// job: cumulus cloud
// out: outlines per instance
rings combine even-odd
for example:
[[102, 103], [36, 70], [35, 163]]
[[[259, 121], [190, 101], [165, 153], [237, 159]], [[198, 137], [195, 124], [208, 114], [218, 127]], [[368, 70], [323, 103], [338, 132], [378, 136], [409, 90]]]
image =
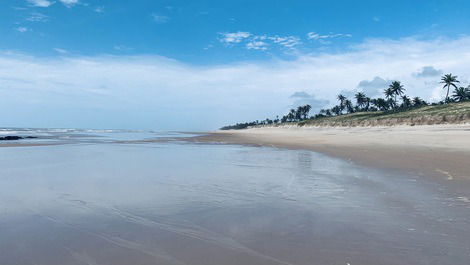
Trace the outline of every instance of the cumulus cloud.
[[0, 112], [9, 113], [2, 118], [2, 126], [85, 127], [177, 129], [212, 129], [230, 123], [253, 120], [284, 114], [296, 100], [322, 100], [336, 102], [336, 95], [343, 89], [357, 89], [359, 83], [363, 90], [378, 90], [390, 80], [402, 81], [408, 95], [421, 97], [425, 99], [438, 98], [444, 91], [438, 77], [426, 79], [415, 78], [411, 74], [426, 65], [437, 65], [446, 72], [453, 72], [462, 80], [470, 76], [470, 37], [461, 37], [457, 39], [420, 40], [412, 38], [397, 40], [370, 40], [352, 47], [343, 53], [299, 54], [297, 58], [289, 60], [276, 59], [260, 62], [244, 62], [201, 66], [189, 64], [158, 56], [104, 56], [84, 57], [65, 54], [55, 57], [34, 57], [23, 54], [0, 53]]
[[59, 0], [61, 3], [68, 7], [71, 7], [79, 3], [79, 0]]
[[300, 106], [308, 104], [312, 107], [310, 113], [312, 114], [316, 113], [321, 109], [325, 107], [329, 104], [329, 100], [321, 99], [317, 98], [314, 94], [310, 94], [304, 91], [295, 91], [289, 98], [294, 100], [293, 104], [293, 108], [294, 107]]
[[28, 0], [29, 3], [34, 6], [39, 7], [48, 7], [53, 4], [53, 2], [48, 0]]
[[436, 69], [432, 66], [424, 66], [419, 72], [412, 74], [416, 77], [424, 78], [429, 77], [436, 77], [442, 75], [443, 71], [441, 70]]
[[[46, 0], [26, 0], [32, 5], [38, 7], [48, 7], [55, 3], [54, 1]], [[80, 3], [79, 0], [57, 0], [60, 2], [65, 5], [65, 6], [70, 8], [71, 7]]]
[[372, 97], [374, 97], [380, 94], [389, 86], [392, 81], [390, 80], [386, 80], [380, 77], [376, 76], [371, 80], [364, 80], [360, 81], [357, 87], [360, 91], [364, 92], [367, 96]]

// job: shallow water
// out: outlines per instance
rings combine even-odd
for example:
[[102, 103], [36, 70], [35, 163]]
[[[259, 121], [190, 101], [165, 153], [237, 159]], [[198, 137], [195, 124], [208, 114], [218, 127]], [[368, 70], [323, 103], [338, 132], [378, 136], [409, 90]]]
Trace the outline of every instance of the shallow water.
[[178, 142], [121, 144], [120, 140], [134, 140], [176, 135], [141, 132], [130, 132], [116, 136], [116, 132], [87, 132], [87, 138], [75, 132], [57, 132], [68, 137], [68, 145], [9, 147], [0, 147], [0, 265], [33, 264], [56, 265], [79, 264], [199, 264], [203, 265], [242, 264], [250, 265], [267, 264], [363, 264], [470, 264], [470, 204], [459, 194], [427, 179], [402, 173], [374, 170], [309, 151], [224, 145], [200, 145]]

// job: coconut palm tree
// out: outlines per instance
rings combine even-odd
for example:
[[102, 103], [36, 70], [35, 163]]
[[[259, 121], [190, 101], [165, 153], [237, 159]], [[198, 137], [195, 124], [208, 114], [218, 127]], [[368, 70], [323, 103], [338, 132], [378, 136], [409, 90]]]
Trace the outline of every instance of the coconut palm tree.
[[455, 88], [455, 90], [453, 92], [452, 98], [456, 101], [460, 102], [462, 101], [469, 100], [470, 98], [470, 86], [465, 88], [463, 87]]
[[312, 107], [310, 107], [312, 106], [308, 104], [304, 106], [303, 109], [303, 118], [306, 119], [307, 119], [309, 113]]
[[405, 90], [402, 84], [398, 81], [394, 81], [390, 84], [389, 88], [393, 93], [395, 97], [395, 102], [398, 101], [396, 100], [397, 96], [399, 96], [403, 95]]
[[378, 99], [372, 99], [371, 102], [376, 108], [382, 111], [384, 111], [388, 109], [389, 108], [389, 104], [385, 99], [381, 98], [376, 98]]
[[342, 111], [342, 107], [339, 105], [335, 106], [330, 110], [336, 115], [341, 115]]
[[357, 105], [361, 108], [362, 108], [366, 105], [367, 101], [367, 98], [365, 94], [361, 92], [359, 92], [355, 94], [355, 97]]
[[450, 73], [451, 74], [447, 74], [441, 77], [441, 81], [440, 83], [444, 84], [443, 89], [446, 89], [447, 87], [446, 99], [445, 97], [445, 102], [448, 102], [449, 100], [449, 96], [448, 98], [450, 88], [451, 86], [457, 89], [456, 83], [460, 83], [461, 82], [457, 80], [458, 76], [454, 76]]
[[386, 98], [388, 102], [388, 105], [390, 105], [390, 107], [394, 108], [396, 104], [395, 95], [395, 94], [394, 90], [390, 87], [386, 89], [385, 88], [384, 93]]
[[414, 97], [412, 100], [412, 102], [413, 106], [417, 106], [426, 105], [427, 103], [419, 97]]
[[365, 102], [365, 106], [364, 110], [367, 111], [369, 111], [370, 106], [371, 102], [371, 98], [367, 97], [366, 96]]
[[348, 99], [347, 98], [344, 102], [344, 106], [347, 112], [348, 113], [352, 113], [354, 112], [354, 108], [352, 102]]
[[288, 121], [295, 121], [296, 111], [295, 109], [290, 109], [290, 111], [287, 115]]
[[401, 97], [402, 101], [402, 108], [406, 108], [404, 109], [408, 108], [412, 106], [412, 102], [410, 98], [408, 96], [404, 95]]
[[344, 95], [340, 94], [337, 97], [337, 98], [340, 102], [339, 106], [340, 108], [340, 113], [341, 115], [344, 109], [345, 109], [344, 102], [347, 98]]

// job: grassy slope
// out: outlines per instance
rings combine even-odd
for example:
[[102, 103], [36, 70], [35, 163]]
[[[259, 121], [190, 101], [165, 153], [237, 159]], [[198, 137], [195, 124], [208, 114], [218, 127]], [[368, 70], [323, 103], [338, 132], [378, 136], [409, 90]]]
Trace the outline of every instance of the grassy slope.
[[465, 102], [461, 103], [455, 103], [444, 105], [426, 106], [406, 111], [394, 112], [361, 112], [339, 116], [322, 118], [303, 121], [298, 123], [299, 126], [377, 126], [406, 125], [417, 125], [434, 124], [457, 123], [461, 123], [470, 122], [470, 102]]

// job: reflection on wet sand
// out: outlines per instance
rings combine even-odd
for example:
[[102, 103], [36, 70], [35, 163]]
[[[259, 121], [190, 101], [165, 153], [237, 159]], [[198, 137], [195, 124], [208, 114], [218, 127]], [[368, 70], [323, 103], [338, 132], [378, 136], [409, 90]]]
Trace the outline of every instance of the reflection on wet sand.
[[461, 190], [400, 173], [375, 171], [308, 151], [217, 145], [196, 145], [176, 143], [118, 144], [78, 144], [13, 148], [0, 148], [0, 264], [114, 264], [199, 264], [203, 265], [238, 264], [258, 265], [265, 264], [366, 264], [467, 264], [470, 259], [470, 204], [463, 199], [470, 195]]

